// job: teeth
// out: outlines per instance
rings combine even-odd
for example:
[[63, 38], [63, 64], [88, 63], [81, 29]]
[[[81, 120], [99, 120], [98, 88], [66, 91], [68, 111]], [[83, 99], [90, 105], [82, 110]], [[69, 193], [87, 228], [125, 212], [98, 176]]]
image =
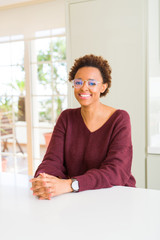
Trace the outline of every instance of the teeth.
[[85, 95], [81, 94], [82, 97], [89, 97], [91, 95]]

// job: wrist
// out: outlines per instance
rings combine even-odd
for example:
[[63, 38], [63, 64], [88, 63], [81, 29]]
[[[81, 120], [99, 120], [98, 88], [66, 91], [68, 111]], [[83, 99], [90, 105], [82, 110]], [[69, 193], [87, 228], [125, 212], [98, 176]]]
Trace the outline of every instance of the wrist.
[[66, 180], [67, 184], [67, 192], [73, 192], [73, 190], [71, 186], [72, 184], [72, 179], [68, 179]]

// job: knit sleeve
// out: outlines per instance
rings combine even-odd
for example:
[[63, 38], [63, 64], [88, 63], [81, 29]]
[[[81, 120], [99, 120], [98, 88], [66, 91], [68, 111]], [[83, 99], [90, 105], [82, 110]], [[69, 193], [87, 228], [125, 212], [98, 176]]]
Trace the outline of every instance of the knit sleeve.
[[88, 170], [85, 174], [78, 176], [74, 176], [79, 182], [79, 191], [94, 189], [106, 188], [118, 185], [125, 186], [135, 186], [135, 179], [131, 174], [132, 152], [131, 130], [130, 119], [128, 113], [124, 111], [119, 122], [115, 126], [111, 137], [108, 151], [106, 156], [104, 160], [98, 169], [92, 169]]
[[66, 170], [64, 164], [64, 147], [65, 135], [66, 123], [65, 116], [65, 112], [62, 112], [54, 128], [50, 142], [45, 155], [42, 162], [39, 166], [35, 173], [35, 177], [36, 177], [41, 173], [46, 173], [57, 177], [64, 178], [64, 179], [67, 178], [66, 175]]

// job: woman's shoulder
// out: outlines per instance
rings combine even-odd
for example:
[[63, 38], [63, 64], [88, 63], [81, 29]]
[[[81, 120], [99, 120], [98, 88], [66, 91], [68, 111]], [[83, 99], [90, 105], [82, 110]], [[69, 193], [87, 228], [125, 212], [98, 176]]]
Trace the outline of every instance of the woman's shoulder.
[[118, 116], [122, 117], [120, 118], [127, 121], [130, 120], [130, 117], [129, 113], [125, 110], [121, 109], [117, 109], [116, 111]]
[[118, 109], [117, 109], [113, 115], [112, 114], [113, 118], [112, 116], [111, 124], [115, 127], [114, 128], [118, 129], [116, 128], [120, 129], [126, 127], [126, 128], [130, 128], [131, 126], [131, 122], [129, 114], [126, 110]]
[[61, 112], [60, 117], [61, 118], [63, 119], [66, 118], [64, 119], [68, 118], [72, 118], [76, 117], [79, 113], [80, 112], [80, 108], [75, 108], [71, 109], [73, 108], [67, 108], [69, 109], [65, 109], [65, 110]]
[[117, 109], [109, 106], [106, 106], [107, 113], [108, 111], [109, 113], [109, 120], [111, 117], [112, 121], [120, 122], [123, 121], [128, 121], [126, 122], [130, 121], [130, 117], [129, 113], [125, 110], [121, 109]]
[[77, 121], [78, 113], [80, 112], [80, 108], [76, 108], [74, 109], [68, 108], [70, 109], [66, 109], [62, 111], [58, 118], [56, 122], [56, 126], [60, 126], [61, 125], [65, 127], [69, 126], [67, 125], [72, 125], [73, 123]]
[[69, 108], [64, 110], [63, 110], [61, 114], [62, 115], [74, 114], [80, 111], [80, 108]]

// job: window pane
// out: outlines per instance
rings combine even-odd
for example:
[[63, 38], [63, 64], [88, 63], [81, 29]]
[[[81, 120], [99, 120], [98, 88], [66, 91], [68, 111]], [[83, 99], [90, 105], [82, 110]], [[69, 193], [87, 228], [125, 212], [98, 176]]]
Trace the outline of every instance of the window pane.
[[53, 129], [53, 127], [51, 128], [46, 128], [40, 127], [42, 128], [34, 128], [34, 157], [36, 159], [42, 161], [44, 155], [46, 151], [47, 145], [48, 147], [48, 142], [50, 139]]
[[2, 66], [6, 65], [10, 65], [11, 63], [11, 59], [10, 44], [8, 43], [4, 43], [0, 44], [0, 65]]
[[0, 81], [1, 85], [0, 90], [0, 96], [5, 95], [8, 93], [12, 92], [11, 91], [10, 85], [11, 81], [11, 67], [9, 66], [3, 66], [5, 67], [0, 66]]
[[31, 67], [32, 75], [32, 93], [33, 113], [32, 111], [33, 119], [34, 145], [33, 149], [34, 153], [34, 168], [35, 170], [42, 160], [46, 150], [51, 134], [53, 127], [62, 111], [67, 108], [67, 78], [66, 55], [66, 44], [65, 37], [51, 37], [53, 38], [38, 39], [32, 42], [32, 69]]
[[52, 82], [53, 82], [51, 78], [51, 65], [49, 64], [41, 64], [35, 65], [37, 64], [33, 64], [32, 67], [32, 73], [33, 85], [32, 89], [33, 95], [51, 95], [53, 91], [52, 88]]
[[33, 119], [34, 125], [40, 124], [38, 123], [40, 122], [53, 122], [53, 117], [54, 119], [53, 112], [53, 106], [52, 97], [50, 96], [48, 97], [33, 97]]
[[[62, 111], [67, 108], [67, 96], [51, 96], [49, 97], [34, 97], [33, 100], [33, 118], [34, 126], [39, 126], [40, 121], [41, 122], [44, 122], [54, 124]], [[46, 126], [48, 126], [47, 124]]]
[[22, 66], [12, 66], [12, 79], [10, 84], [12, 88], [12, 94], [15, 95], [24, 96], [25, 94], [25, 80], [24, 67]]
[[28, 165], [27, 161], [27, 157], [26, 157], [22, 155], [21, 156], [19, 155], [13, 156], [15, 155], [7, 155], [3, 154], [1, 157], [2, 161], [2, 171], [5, 172], [15, 172], [15, 168], [17, 173], [27, 174], [28, 168], [27, 163]]
[[[27, 173], [27, 146], [25, 114], [25, 78], [23, 62], [24, 60], [24, 42], [18, 42], [0, 43], [0, 70], [1, 74], [0, 103], [0, 156], [2, 168], [2, 171], [11, 172]], [[14, 39], [14, 36], [11, 37]]]
[[54, 105], [55, 103], [54, 108], [54, 112], [55, 120], [56, 122], [60, 114], [63, 110], [67, 108], [67, 96], [57, 96], [55, 97], [54, 98]]
[[66, 95], [67, 93], [67, 70], [66, 63], [64, 62], [59, 62], [57, 63], [53, 63], [53, 79], [56, 81], [53, 81], [54, 94]]
[[19, 65], [17, 64], [23, 65], [24, 63], [24, 42], [22, 41], [23, 42], [19, 41], [21, 42], [12, 42], [11, 45], [11, 61], [12, 65]]
[[0, 145], [1, 150], [2, 168], [3, 171], [8, 172], [13, 172], [15, 171], [19, 173], [26, 173], [27, 175], [27, 168], [28, 170], [27, 163], [27, 142], [26, 125], [22, 126], [22, 124], [20, 125], [17, 124], [16, 126], [12, 124], [12, 125], [7, 124], [9, 122], [7, 118], [5, 118], [5, 122], [4, 121], [4, 115], [3, 117], [3, 121], [1, 118], [1, 122], [5, 123], [6, 123], [4, 126], [4, 124], [0, 126], [1, 132], [1, 147]]
[[51, 48], [52, 52], [52, 58], [55, 60], [65, 60], [66, 58], [66, 42], [65, 37], [56, 37], [52, 38]]
[[14, 97], [13, 100], [13, 104], [14, 118], [15, 124], [18, 121], [26, 121], [25, 112], [25, 97], [23, 96], [16, 96], [18, 97]]
[[32, 59], [32, 63], [48, 61], [52, 60], [51, 59], [50, 46], [51, 40], [50, 38], [46, 38], [44, 39], [39, 39], [32, 41], [32, 45], [31, 43], [32, 49], [31, 47], [32, 55], [31, 53]]
[[5, 96], [0, 96], [0, 113], [2, 117], [3, 113], [5, 114], [9, 112], [10, 113], [12, 113], [12, 97], [11, 96], [3, 95]]

